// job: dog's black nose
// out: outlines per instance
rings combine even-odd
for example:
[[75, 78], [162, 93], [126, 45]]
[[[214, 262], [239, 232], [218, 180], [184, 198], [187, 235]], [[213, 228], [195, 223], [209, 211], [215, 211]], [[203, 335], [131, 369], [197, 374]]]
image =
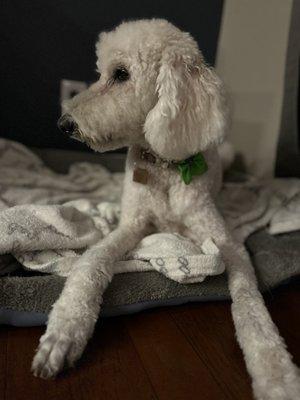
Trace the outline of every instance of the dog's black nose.
[[57, 123], [58, 128], [64, 133], [69, 135], [73, 133], [77, 128], [77, 124], [69, 114], [63, 114], [59, 119]]

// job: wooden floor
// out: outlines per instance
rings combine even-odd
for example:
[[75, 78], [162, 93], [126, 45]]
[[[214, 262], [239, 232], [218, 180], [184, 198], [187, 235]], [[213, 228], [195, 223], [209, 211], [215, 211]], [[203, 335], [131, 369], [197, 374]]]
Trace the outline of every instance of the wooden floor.
[[[43, 328], [22, 328], [0, 327], [0, 400], [7, 400], [62, 400], [94, 400], [135, 399], [188, 400], [192, 399], [211, 400], [245, 400], [252, 399], [250, 383], [239, 348], [234, 338], [234, 331], [228, 302], [218, 302], [157, 309], [129, 316], [101, 320], [82, 360], [76, 368], [65, 373], [55, 381], [46, 381], [33, 377], [30, 372], [30, 363]], [[276, 324], [284, 337], [296, 363], [300, 364], [300, 332], [299, 321], [300, 299], [300, 281], [286, 287], [281, 288], [266, 296], [268, 307]]]

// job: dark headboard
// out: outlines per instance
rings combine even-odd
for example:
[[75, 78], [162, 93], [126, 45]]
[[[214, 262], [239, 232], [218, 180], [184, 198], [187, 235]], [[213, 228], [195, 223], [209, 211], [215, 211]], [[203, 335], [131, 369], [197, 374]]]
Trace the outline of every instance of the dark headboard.
[[185, 30], [190, 31], [197, 40], [208, 62], [214, 64], [223, 3], [223, 0], [148, 1], [100, 0], [42, 0], [21, 1], [13, 0], [2, 0], [0, 8], [0, 30], [1, 38], [0, 53], [1, 57], [0, 68], [1, 92], [1, 121], [0, 136], [19, 141], [27, 145], [38, 147], [67, 148], [88, 150], [85, 146], [64, 137], [55, 126], [60, 113], [60, 85], [62, 79], [88, 82], [95, 81], [95, 41], [100, 31], [110, 29], [123, 20], [147, 17], [164, 17]]

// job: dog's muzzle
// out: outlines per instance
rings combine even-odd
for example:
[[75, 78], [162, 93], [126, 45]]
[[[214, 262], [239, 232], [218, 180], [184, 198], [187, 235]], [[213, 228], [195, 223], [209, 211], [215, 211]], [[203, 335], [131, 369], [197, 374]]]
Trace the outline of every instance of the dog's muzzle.
[[58, 128], [64, 133], [70, 135], [72, 135], [77, 129], [78, 131], [78, 126], [77, 124], [74, 120], [71, 115], [67, 114], [63, 114], [59, 119], [57, 123]]

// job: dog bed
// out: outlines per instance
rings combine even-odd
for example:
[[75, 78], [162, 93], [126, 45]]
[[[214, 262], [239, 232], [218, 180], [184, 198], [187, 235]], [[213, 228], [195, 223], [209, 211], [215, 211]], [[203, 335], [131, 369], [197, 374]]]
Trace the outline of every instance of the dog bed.
[[[282, 283], [299, 274], [300, 232], [299, 217], [295, 218], [299, 205], [299, 180], [294, 181], [245, 186], [232, 187], [229, 183], [220, 196], [225, 217], [242, 240], [248, 238], [246, 243], [256, 270], [261, 290], [266, 291]], [[37, 156], [19, 144], [7, 141], [0, 141], [0, 166], [7, 171], [0, 180], [2, 209], [2, 220], [4, 213], [7, 219], [10, 212], [18, 222], [29, 209], [18, 209], [18, 206], [35, 202], [43, 207], [47, 204], [62, 204], [73, 199], [78, 199], [78, 187], [86, 184], [79, 194], [91, 199], [96, 196], [100, 200], [105, 193], [94, 184], [104, 174], [108, 180], [108, 174], [99, 169], [88, 168], [86, 164], [79, 164], [69, 171], [68, 179], [49, 170]], [[206, 277], [204, 281], [186, 284], [177, 282], [156, 271], [147, 270], [146, 272], [132, 272], [115, 275], [104, 296], [104, 301], [101, 316], [111, 316], [135, 312], [152, 307], [182, 304], [187, 302], [229, 299], [225, 273]], [[34, 252], [20, 254], [14, 240], [13, 255], [0, 255], [0, 269], [2, 273], [0, 280], [0, 323], [21, 326], [43, 325], [46, 321], [48, 312], [63, 288], [65, 277], [54, 274], [43, 274], [34, 269], [36, 260]], [[66, 153], [62, 156], [56, 153], [55, 158], [47, 153], [45, 158], [64, 169], [64, 173], [75, 159], [82, 156]], [[68, 259], [66, 255], [52, 263], [48, 262], [48, 254], [42, 253], [39, 269], [45, 272], [56, 272], [53, 268], [63, 261], [65, 266]], [[116, 200], [120, 192], [118, 186], [121, 181], [122, 176], [118, 173], [108, 184], [111, 198], [107, 198], [107, 190], [104, 200]], [[232, 204], [247, 204], [243, 199], [248, 199], [248, 206], [255, 204], [255, 209], [233, 209]], [[19, 228], [14, 220], [8, 227], [9, 235], [13, 235]], [[112, 165], [117, 170], [123, 168], [123, 157]], [[2, 222], [0, 235], [3, 244], [7, 238], [4, 234]], [[93, 171], [97, 173], [90, 173], [89, 178], [83, 182], [82, 177]], [[108, 158], [98, 157], [104, 165]], [[14, 214], [15, 209], [20, 212]], [[268, 229], [261, 229], [268, 225]], [[41, 265], [47, 267], [42, 270]], [[29, 268], [24, 271], [23, 266]]]
[[[183, 304], [189, 302], [213, 301], [229, 299], [225, 274], [207, 278], [204, 282], [191, 284], [181, 284], [168, 279], [157, 272], [148, 272], [126, 273], [116, 275], [104, 296], [104, 301], [101, 316], [113, 316], [137, 312], [154, 307]], [[0, 282], [0, 323], [18, 326], [29, 326], [42, 325], [46, 323], [48, 313], [52, 305], [58, 297], [63, 287], [65, 278], [53, 275], [38, 275], [20, 269], [9, 277], [1, 277]], [[300, 255], [300, 231], [275, 236], [271, 236], [267, 231], [262, 230], [248, 237], [247, 245], [259, 279], [260, 289], [264, 292], [286, 282], [300, 273], [299, 259]]]

